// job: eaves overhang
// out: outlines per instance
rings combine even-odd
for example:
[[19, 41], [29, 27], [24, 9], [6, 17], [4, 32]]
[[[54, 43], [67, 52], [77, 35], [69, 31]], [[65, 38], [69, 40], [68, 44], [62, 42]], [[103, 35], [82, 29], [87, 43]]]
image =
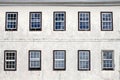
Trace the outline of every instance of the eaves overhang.
[[102, 1], [98, 2], [94, 1], [95, 2], [91, 1], [93, 2], [89, 1], [91, 2], [87, 1], [88, 2], [84, 1], [79, 1], [75, 2], [71, 1], [73, 2], [6, 2], [0, 1], [0, 6], [22, 6], [20, 5], [25, 6], [120, 6], [120, 1]]

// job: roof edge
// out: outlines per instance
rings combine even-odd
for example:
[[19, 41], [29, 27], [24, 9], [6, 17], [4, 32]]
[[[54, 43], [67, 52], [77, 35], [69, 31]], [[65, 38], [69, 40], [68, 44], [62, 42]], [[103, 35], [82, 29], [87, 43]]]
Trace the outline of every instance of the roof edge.
[[120, 1], [112, 1], [110, 2], [0, 2], [0, 6], [15, 6], [13, 5], [18, 6], [16, 5], [21, 6], [22, 5], [26, 6], [30, 5], [35, 6], [33, 5], [38, 5], [45, 6], [43, 5], [48, 6], [120, 6]]

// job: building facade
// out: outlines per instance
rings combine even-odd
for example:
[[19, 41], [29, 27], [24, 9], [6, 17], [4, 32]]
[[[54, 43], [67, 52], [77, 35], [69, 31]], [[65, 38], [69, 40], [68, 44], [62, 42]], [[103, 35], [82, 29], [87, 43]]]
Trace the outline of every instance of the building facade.
[[76, 1], [68, 0], [64, 1], [64, 0], [59, 1], [51, 0], [40, 1], [34, 0], [26, 0], [28, 1], [20, 0], [22, 1], [14, 0], [15, 1], [9, 0], [0, 0], [0, 65], [0, 80], [74, 80], [72, 79], [81, 80], [120, 80], [120, 74], [119, 72], [120, 68], [120, 44], [120, 21], [119, 23], [120, 15], [120, 1], [114, 0], [105, 0], [107, 1], [99, 0], [96, 1], [92, 0], [88, 1], [82, 0], [74, 0]]

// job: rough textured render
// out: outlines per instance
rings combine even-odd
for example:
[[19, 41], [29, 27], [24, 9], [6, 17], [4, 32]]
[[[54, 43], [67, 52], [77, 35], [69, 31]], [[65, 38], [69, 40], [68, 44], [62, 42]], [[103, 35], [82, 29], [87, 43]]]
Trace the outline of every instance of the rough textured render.
[[[103, 4], [99, 6], [76, 6], [62, 6], [55, 6], [51, 5], [51, 6], [46, 5], [42, 6], [40, 5], [33, 6], [33, 4], [28, 6], [25, 4], [27, 6], [17, 5], [13, 5], [12, 2], [23, 2], [22, 4], [25, 2], [57, 2], [71, 2], [71, 4], [75, 5], [74, 2], [98, 2], [120, 2], [120, 0], [0, 0], [0, 30], [0, 80], [120, 80], [120, 60], [119, 62], [120, 56], [120, 5], [114, 6], [104, 6], [104, 4]], [[30, 50], [40, 50], [42, 51], [41, 55], [41, 71], [29, 71], [28, 68], [28, 51]], [[15, 71], [4, 71], [4, 50], [17, 50], [17, 70]], [[64, 71], [54, 71], [53, 68], [53, 50], [66, 50], [66, 70]], [[90, 71], [78, 71], [78, 50], [90, 50], [91, 62]], [[66, 13], [66, 31], [53, 31], [53, 13], [56, 11], [65, 11]], [[102, 63], [101, 50], [114, 50], [114, 70], [108, 70], [110, 71], [102, 70], [101, 64], [102, 66]], [[42, 31], [29, 31], [29, 19], [30, 15], [28, 14], [31, 12], [42, 12]], [[18, 30], [16, 31], [5, 31], [5, 22], [6, 12], [18, 12]], [[90, 12], [90, 26], [91, 30], [89, 31], [78, 31], [78, 12], [80, 12], [81, 11], [85, 11]], [[112, 12], [113, 14], [113, 31], [101, 31], [101, 20], [100, 13], [103, 12]], [[6, 6], [2, 6], [1, 4], [4, 4], [5, 1]], [[11, 4], [11, 5], [8, 5], [8, 1]]]

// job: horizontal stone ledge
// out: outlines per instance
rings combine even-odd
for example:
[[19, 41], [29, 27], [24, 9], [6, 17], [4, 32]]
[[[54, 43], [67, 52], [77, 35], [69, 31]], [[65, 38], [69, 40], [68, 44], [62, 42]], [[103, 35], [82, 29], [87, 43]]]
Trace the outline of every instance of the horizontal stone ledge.
[[120, 39], [0, 39], [0, 42], [120, 42]]

